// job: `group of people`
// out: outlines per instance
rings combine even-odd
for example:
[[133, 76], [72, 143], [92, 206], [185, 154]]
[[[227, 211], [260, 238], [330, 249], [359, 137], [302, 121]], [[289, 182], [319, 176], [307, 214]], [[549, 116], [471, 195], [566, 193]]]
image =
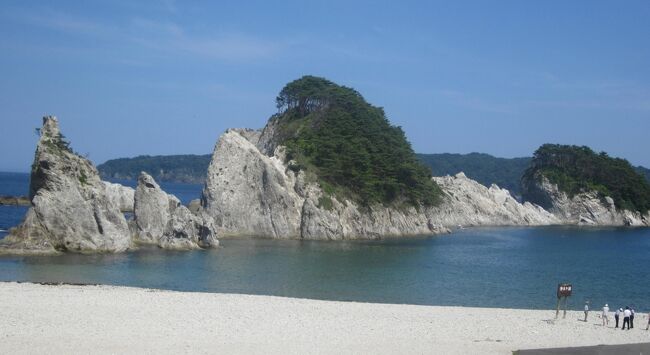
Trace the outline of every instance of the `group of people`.
[[[617, 309], [614, 313], [615, 324], [615, 328], [619, 328], [619, 321], [621, 316], [623, 317], [622, 330], [627, 329], [634, 328], [634, 324], [635, 310], [627, 305], [625, 309], [621, 308]], [[609, 321], [609, 316], [610, 310], [608, 304], [604, 304], [606, 305], [602, 309], [602, 316], [603, 326], [608, 325]], [[589, 311], [589, 306], [587, 301], [585, 304], [584, 310], [585, 318], [584, 320], [586, 323]], [[648, 315], [648, 323], [646, 327], [646, 331], [650, 329], [650, 312]]]

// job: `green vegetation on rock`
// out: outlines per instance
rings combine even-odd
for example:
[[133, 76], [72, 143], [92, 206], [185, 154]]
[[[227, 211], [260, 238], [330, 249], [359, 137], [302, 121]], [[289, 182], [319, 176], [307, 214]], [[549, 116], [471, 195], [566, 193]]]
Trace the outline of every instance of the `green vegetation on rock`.
[[646, 180], [650, 182], [650, 169], [640, 166], [638, 166], [634, 169], [643, 176], [644, 176]]
[[577, 146], [545, 144], [536, 151], [529, 167], [524, 174], [524, 180], [530, 182], [539, 180], [544, 176], [551, 182], [557, 185], [560, 190], [572, 196], [582, 192], [595, 191], [602, 197], [609, 196], [613, 198], [618, 208], [645, 213], [650, 209], [650, 184], [641, 174], [624, 159], [609, 157], [606, 152], [597, 153], [585, 146]]
[[[372, 106], [356, 91], [319, 77], [305, 76], [286, 85], [277, 98], [277, 107], [281, 112], [271, 119], [277, 120], [276, 138], [278, 143], [287, 147], [287, 159], [293, 162], [294, 170], [305, 170], [308, 174], [317, 178], [326, 191], [331, 191], [335, 195], [347, 197], [364, 205], [376, 203], [403, 203], [413, 205], [434, 205], [439, 199], [442, 190], [432, 181], [430, 171], [419, 162], [401, 128], [390, 124], [381, 108]], [[325, 200], [320, 202], [326, 209], [328, 204]]]
[[64, 152], [73, 153], [74, 155], [74, 152], [70, 146], [69, 142], [63, 134], [59, 133], [54, 136], [47, 134], [43, 142], [47, 148], [50, 153], [60, 155], [64, 154]]

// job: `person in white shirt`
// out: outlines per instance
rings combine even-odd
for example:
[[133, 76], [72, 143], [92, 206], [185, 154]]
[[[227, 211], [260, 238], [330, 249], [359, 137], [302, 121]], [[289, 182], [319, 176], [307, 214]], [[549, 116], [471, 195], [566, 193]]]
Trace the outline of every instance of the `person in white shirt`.
[[619, 324], [619, 319], [620, 315], [623, 311], [622, 308], [620, 308], [616, 310], [615, 313], [614, 318], [615, 316], [615, 328], [618, 328]]
[[585, 317], [584, 322], [587, 322], [587, 320], [589, 309], [588, 302], [585, 302], [584, 311]]
[[604, 326], [608, 325], [608, 319], [609, 309], [608, 304], [605, 304], [605, 305], [602, 310], [602, 314], [603, 326]]
[[623, 313], [624, 317], [623, 325], [621, 329], [624, 330], [625, 328], [626, 323], [629, 331], [630, 328], [630, 320], [631, 312], [628, 306], [627, 308], [627, 305]]

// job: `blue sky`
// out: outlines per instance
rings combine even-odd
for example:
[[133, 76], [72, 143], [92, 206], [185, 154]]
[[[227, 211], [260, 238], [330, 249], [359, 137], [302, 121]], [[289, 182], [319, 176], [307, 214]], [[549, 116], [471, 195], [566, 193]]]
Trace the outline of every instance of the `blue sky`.
[[482, 152], [504, 157], [527, 156], [545, 142], [586, 145], [629, 160], [635, 165], [650, 165], [650, 1], [449, 1], [443, 2], [321, 1], [248, 2], [112, 1], [4, 1], [0, 6], [0, 171], [29, 171], [37, 137], [34, 132], [44, 114], [56, 114], [74, 149], [97, 163], [113, 158], [149, 154], [210, 153], [219, 135], [228, 127], [261, 128], [275, 109], [274, 99], [284, 84], [305, 74], [321, 76], [358, 90], [374, 105], [382, 106], [393, 123], [403, 127], [417, 153]]

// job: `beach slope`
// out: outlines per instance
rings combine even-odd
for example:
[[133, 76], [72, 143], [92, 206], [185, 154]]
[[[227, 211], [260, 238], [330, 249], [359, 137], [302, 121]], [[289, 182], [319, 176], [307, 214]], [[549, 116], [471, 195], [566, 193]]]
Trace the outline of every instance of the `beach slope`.
[[513, 350], [540, 348], [649, 342], [650, 332], [645, 331], [646, 317], [639, 314], [635, 322], [638, 327], [629, 331], [614, 330], [612, 324], [605, 328], [593, 311], [588, 322], [579, 321], [583, 312], [569, 312], [565, 320], [553, 321], [555, 311], [425, 306], [323, 301], [266, 296], [181, 292], [108, 286], [43, 285], [24, 283], [0, 283], [0, 353], [236, 353], [379, 353], [510, 354]]

